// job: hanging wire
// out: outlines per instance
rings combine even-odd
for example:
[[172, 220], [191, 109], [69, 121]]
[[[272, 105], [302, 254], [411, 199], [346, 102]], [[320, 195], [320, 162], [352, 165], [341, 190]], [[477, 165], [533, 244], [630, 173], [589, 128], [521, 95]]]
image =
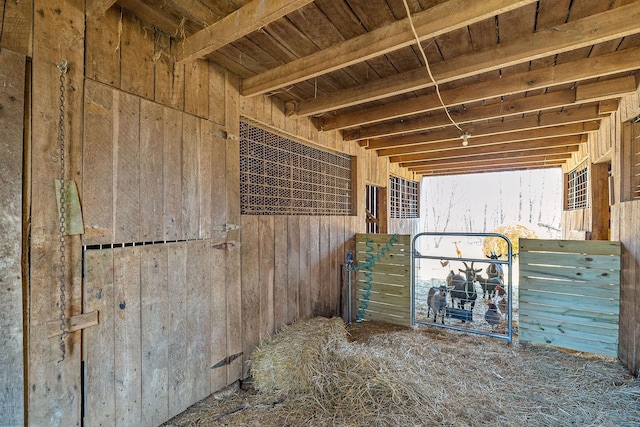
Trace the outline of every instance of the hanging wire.
[[455, 121], [450, 114], [446, 106], [445, 105], [440, 92], [438, 84], [433, 75], [430, 68], [427, 58], [426, 54], [421, 44], [420, 39], [415, 28], [412, 18], [411, 13], [406, 0], [402, 0], [407, 14], [408, 20], [417, 43], [417, 45], [422, 56], [428, 73], [430, 78], [434, 85], [436, 93], [443, 108], [447, 116], [453, 125], [462, 133], [461, 138], [462, 136], [465, 143], [470, 135], [461, 128]]

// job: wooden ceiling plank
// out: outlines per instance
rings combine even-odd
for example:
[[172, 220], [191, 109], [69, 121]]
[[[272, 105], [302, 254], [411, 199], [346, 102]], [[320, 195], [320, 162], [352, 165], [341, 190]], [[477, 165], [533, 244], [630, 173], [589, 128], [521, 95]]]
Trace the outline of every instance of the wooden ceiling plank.
[[[599, 122], [586, 122], [526, 130], [515, 130], [511, 132], [485, 136], [472, 136], [469, 140], [469, 145], [478, 146], [492, 145], [500, 143], [511, 143], [521, 141], [532, 140], [572, 135], [578, 135], [599, 129]], [[377, 149], [377, 153], [379, 157], [393, 156], [412, 153], [427, 152], [459, 148], [461, 145], [461, 139], [452, 140], [420, 143], [398, 147]]]
[[[523, 62], [551, 56], [556, 53], [615, 39], [640, 31], [637, 23], [640, 19], [640, 8], [637, 3], [562, 25], [557, 28], [537, 32], [523, 38], [436, 64], [431, 67], [435, 79], [440, 84]], [[423, 67], [354, 88], [299, 102], [294, 109], [297, 115], [302, 116], [315, 115], [423, 88], [432, 87], [433, 83]]]
[[[415, 40], [407, 18], [374, 30], [317, 53], [299, 59], [283, 66], [244, 80], [242, 84], [241, 94], [245, 96], [259, 95], [281, 87], [290, 85], [359, 62], [414, 44]], [[412, 16], [413, 24], [421, 40], [431, 38], [466, 26], [470, 24], [533, 2], [536, 0], [488, 0], [470, 3], [466, 0], [450, 0]]]
[[502, 143], [480, 146], [476, 146], [470, 145], [466, 147], [462, 147], [461, 145], [457, 148], [446, 150], [421, 153], [408, 154], [388, 157], [391, 163], [402, 163], [447, 158], [485, 155], [500, 152], [517, 152], [523, 150], [531, 150], [579, 144], [581, 143], [581, 139], [579, 135], [567, 136], [515, 142], [509, 143]]
[[[640, 47], [636, 47], [593, 58], [589, 58], [545, 69], [541, 69], [484, 82], [473, 85], [441, 92], [441, 97], [446, 107], [478, 101], [488, 98], [540, 88], [549, 87], [612, 74], [640, 69]], [[384, 105], [363, 110], [327, 118], [321, 121], [321, 130], [331, 130], [342, 129], [396, 118], [441, 109], [440, 97], [434, 94], [401, 101], [391, 102]]]
[[177, 62], [182, 63], [200, 58], [274, 21], [312, 2], [314, 0], [271, 0], [267, 2], [260, 0], [254, 0], [232, 13], [226, 16], [221, 20], [188, 37], [180, 44], [182, 48], [177, 57]]

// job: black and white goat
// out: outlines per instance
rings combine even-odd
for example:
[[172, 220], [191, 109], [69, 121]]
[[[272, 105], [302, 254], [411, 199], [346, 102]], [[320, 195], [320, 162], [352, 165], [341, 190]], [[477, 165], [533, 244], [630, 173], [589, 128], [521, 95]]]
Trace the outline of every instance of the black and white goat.
[[467, 303], [470, 303], [470, 311], [473, 311], [477, 297], [477, 293], [475, 287], [476, 274], [483, 269], [474, 269], [473, 261], [470, 266], [465, 262], [463, 262], [465, 269], [459, 269], [460, 273], [464, 273], [464, 276], [457, 274], [452, 275], [453, 272], [450, 273], [447, 282], [452, 300], [458, 300], [458, 308], [464, 309]]

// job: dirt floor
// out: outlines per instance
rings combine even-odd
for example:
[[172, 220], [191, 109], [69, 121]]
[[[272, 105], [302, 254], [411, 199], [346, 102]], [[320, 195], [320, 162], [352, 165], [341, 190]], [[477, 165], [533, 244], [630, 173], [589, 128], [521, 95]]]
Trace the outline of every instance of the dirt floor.
[[[411, 329], [382, 323], [365, 321], [347, 326], [346, 344], [340, 344], [349, 355], [334, 352], [340, 363], [323, 361], [323, 367], [313, 367], [317, 375], [326, 375], [322, 382], [315, 378], [322, 390], [309, 392], [275, 390], [267, 393], [255, 391], [251, 379], [210, 396], [168, 422], [164, 426], [435, 426], [640, 426], [640, 380], [632, 376], [614, 359], [568, 352], [548, 347], [515, 342], [510, 344], [504, 340], [426, 326]], [[375, 371], [367, 371], [362, 368], [373, 363]], [[338, 365], [347, 371], [334, 371]], [[308, 349], [300, 349], [309, 355]]]

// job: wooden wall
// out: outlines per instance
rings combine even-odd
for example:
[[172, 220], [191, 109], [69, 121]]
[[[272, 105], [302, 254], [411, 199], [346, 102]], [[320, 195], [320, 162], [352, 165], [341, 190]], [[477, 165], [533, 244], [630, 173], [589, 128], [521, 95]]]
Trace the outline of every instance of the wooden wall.
[[[608, 238], [615, 241], [620, 241], [622, 245], [621, 266], [620, 309], [619, 341], [618, 356], [633, 374], [639, 375], [640, 363], [640, 246], [638, 242], [640, 234], [640, 203], [636, 201], [622, 201], [621, 192], [625, 180], [630, 178], [623, 175], [621, 164], [622, 124], [640, 114], [640, 92], [621, 98], [618, 110], [610, 115], [608, 119], [603, 121], [599, 130], [590, 135], [589, 144], [584, 144], [580, 152], [576, 153], [564, 170], [565, 174], [585, 158], [589, 159], [593, 171], [600, 169], [600, 173], [592, 174], [595, 180], [591, 181], [592, 201], [607, 198], [607, 206], [603, 203], [595, 203], [587, 209], [563, 212], [563, 238], [569, 238], [570, 231], [578, 229], [593, 232], [594, 239], [608, 239], [602, 231], [607, 225], [602, 223], [606, 213], [610, 215], [610, 232]], [[608, 206], [609, 194], [593, 195], [604, 187], [603, 176], [603, 169], [610, 161], [612, 180], [606, 183], [607, 187], [612, 182], [612, 205]]]
[[[216, 65], [201, 60], [173, 68], [174, 40], [115, 6], [97, 19], [85, 19], [83, 0], [32, 0], [1, 4], [0, 48], [28, 57], [27, 92], [32, 94], [23, 135], [28, 159], [24, 179], [29, 183], [23, 208], [32, 215], [23, 223], [30, 236], [23, 313], [29, 319], [25, 335], [24, 408], [17, 398], [14, 413], [27, 415], [24, 421], [31, 425], [69, 426], [81, 424], [81, 406], [85, 403], [85, 424], [155, 425], [209, 393], [248, 374], [246, 360], [260, 339], [284, 324], [306, 316], [343, 314], [345, 301], [341, 266], [352, 247], [354, 233], [364, 230], [364, 185], [388, 186], [389, 172], [410, 179], [415, 179], [353, 143], [345, 143], [337, 132], [319, 133], [308, 120], [285, 118], [282, 104], [270, 98], [240, 100], [237, 78]], [[357, 215], [347, 217], [244, 217], [240, 216], [238, 128], [241, 114], [317, 145], [357, 156]], [[60, 176], [59, 128], [60, 72], [57, 66], [65, 59], [69, 67], [64, 77], [65, 177], [78, 186], [85, 229], [84, 234], [65, 237], [66, 317], [78, 320], [83, 313], [99, 312], [99, 325], [79, 326], [64, 339], [65, 357], [61, 360], [60, 337], [50, 334], [51, 323], [59, 320], [59, 226], [53, 181]], [[400, 220], [391, 222], [389, 232], [410, 230], [415, 222]], [[221, 368], [210, 367], [240, 352], [244, 355]], [[19, 345], [10, 355], [13, 360], [22, 360]], [[17, 312], [10, 321], [21, 323]], [[22, 388], [11, 395], [22, 395]]]
[[23, 141], [25, 94], [26, 60], [25, 56], [5, 49], [0, 49], [0, 150], [2, 157], [0, 164], [0, 204], [2, 208], [0, 219], [0, 229], [4, 242], [0, 247], [0, 340], [2, 347], [0, 354], [0, 411], [3, 425], [22, 425], [24, 421], [24, 396], [23, 303], [23, 281], [22, 266], [23, 244], [22, 239]]

